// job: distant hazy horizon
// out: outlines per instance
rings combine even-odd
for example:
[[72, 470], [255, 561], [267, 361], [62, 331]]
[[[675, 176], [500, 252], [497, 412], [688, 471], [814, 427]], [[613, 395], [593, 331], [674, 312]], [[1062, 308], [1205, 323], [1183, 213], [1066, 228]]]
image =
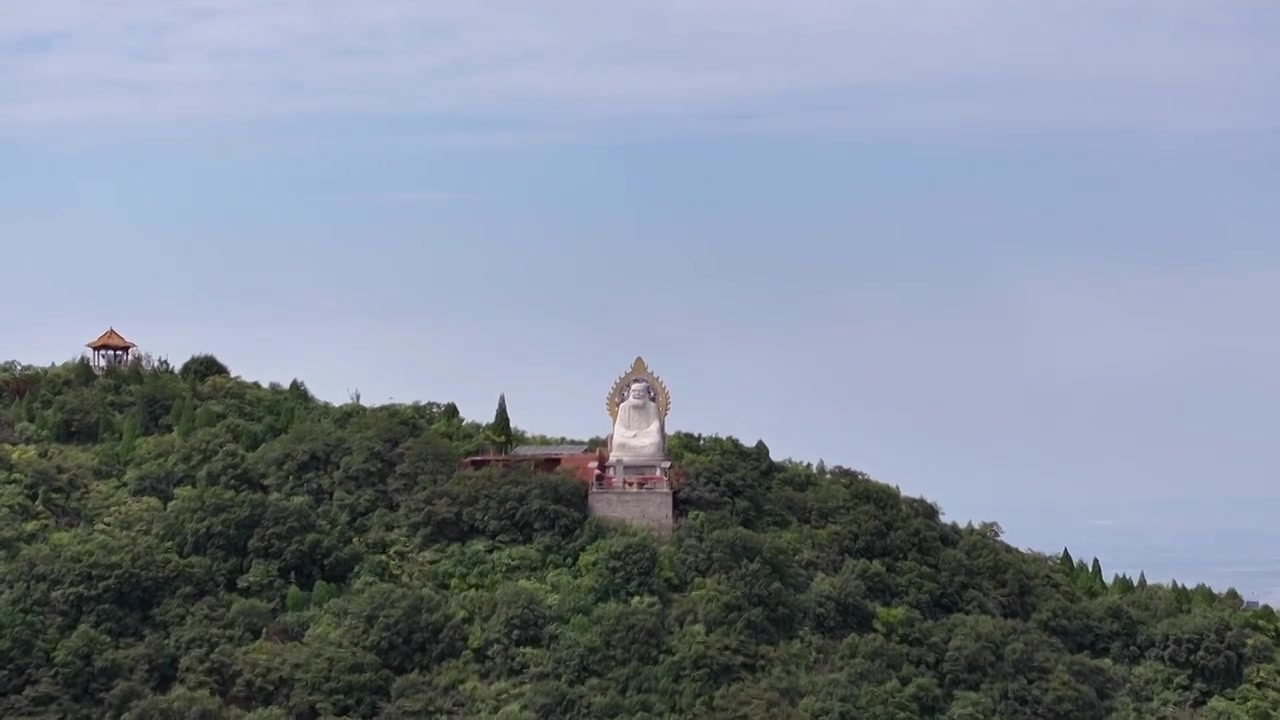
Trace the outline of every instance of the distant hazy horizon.
[[1269, 329], [1280, 298], [1280, 91], [1280, 4], [1137, 0], [1086, 5], [978, 2], [908, 6], [886, 0], [747, 2], [728, 7], [668, 2], [457, 4], [139, 0], [124, 7], [65, 0], [13, 6], [0, 16], [0, 231], [10, 311], [0, 329], [0, 357], [62, 362], [111, 325], [153, 353], [177, 360], [208, 350], [250, 380], [303, 380], [322, 398], [340, 402], [357, 387], [366, 401], [455, 400], [467, 416], [486, 419], [504, 391], [516, 424], [540, 432], [591, 437], [608, 431], [601, 397], [639, 353], [672, 389], [672, 428], [766, 440], [775, 455], [855, 467], [942, 505], [949, 519], [1000, 522], [1013, 544], [1103, 559], [1104, 569], [1236, 588], [1272, 599], [1280, 592], [1277, 463], [1280, 343]]

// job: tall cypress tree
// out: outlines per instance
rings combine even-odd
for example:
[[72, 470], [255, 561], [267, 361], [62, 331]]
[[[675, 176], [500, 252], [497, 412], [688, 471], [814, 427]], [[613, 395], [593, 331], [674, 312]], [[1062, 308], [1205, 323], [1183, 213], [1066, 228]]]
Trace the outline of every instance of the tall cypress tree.
[[1060, 565], [1066, 572], [1070, 576], [1074, 575], [1075, 571], [1075, 562], [1068, 549], [1065, 545], [1060, 557]]
[[1092, 561], [1090, 572], [1091, 578], [1094, 585], [1097, 589], [1105, 591], [1108, 587], [1104, 577], [1102, 568], [1099, 559], [1095, 556]]
[[440, 418], [446, 421], [451, 421], [461, 419], [460, 411], [455, 402], [447, 402], [442, 408], [440, 414]]
[[[190, 434], [192, 429], [194, 413], [193, 407], [194, 399], [189, 393], [178, 398], [175, 402], [168, 417], [168, 422], [178, 436], [185, 437]], [[184, 428], [184, 419], [187, 424]]]
[[195, 401], [193, 397], [185, 397], [182, 402], [182, 406], [175, 429], [178, 436], [185, 439], [191, 435], [195, 428]]
[[17, 422], [34, 422], [35, 417], [32, 406], [28, 399], [28, 395], [24, 394], [17, 399], [14, 408], [14, 412]]
[[105, 408], [99, 408], [96, 441], [114, 440], [116, 436], [115, 418], [113, 414]]
[[126, 458], [132, 453], [138, 441], [142, 434], [141, 425], [136, 412], [129, 414], [126, 418], [123, 425], [120, 446], [121, 455]]
[[1134, 581], [1127, 574], [1115, 574], [1111, 582], [1109, 589], [1109, 593], [1113, 595], [1127, 595], [1135, 591]]
[[505, 394], [500, 394], [494, 419], [489, 428], [489, 432], [498, 452], [505, 453], [509, 451], [513, 440], [513, 432], [505, 398]]

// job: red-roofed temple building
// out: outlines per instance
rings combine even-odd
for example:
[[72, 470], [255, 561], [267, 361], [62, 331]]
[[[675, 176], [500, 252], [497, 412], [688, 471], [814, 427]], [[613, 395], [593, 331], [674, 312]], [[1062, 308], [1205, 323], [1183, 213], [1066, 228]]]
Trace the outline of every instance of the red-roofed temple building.
[[487, 467], [527, 466], [537, 472], [551, 473], [561, 470], [569, 471], [582, 481], [589, 483], [595, 480], [597, 472], [591, 465], [600, 460], [600, 451], [590, 449], [589, 445], [523, 445], [515, 448], [507, 455], [483, 455], [466, 458], [461, 464], [463, 469], [476, 470]]
[[[469, 457], [460, 462], [462, 470], [477, 470], [488, 467], [501, 467], [524, 466], [541, 473], [552, 473], [562, 470], [570, 472], [578, 479], [595, 489], [633, 489], [633, 483], [624, 483], [604, 476], [600, 468], [604, 466], [605, 453], [603, 448], [592, 448], [587, 445], [523, 445], [515, 448], [507, 454], [488, 454]], [[669, 477], [660, 478], [662, 490], [677, 489], [682, 483], [682, 475], [678, 468], [673, 468]]]

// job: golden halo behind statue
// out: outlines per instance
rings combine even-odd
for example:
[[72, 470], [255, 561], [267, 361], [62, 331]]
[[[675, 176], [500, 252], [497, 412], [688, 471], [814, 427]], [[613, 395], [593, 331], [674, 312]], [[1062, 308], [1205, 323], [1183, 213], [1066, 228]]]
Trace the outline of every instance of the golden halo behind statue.
[[629, 370], [620, 376], [614, 384], [606, 401], [607, 410], [612, 420], [616, 422], [618, 409], [624, 390], [637, 380], [647, 382], [653, 394], [660, 413], [664, 420], [669, 412], [670, 404], [670, 397], [666, 387], [658, 376], [652, 373], [643, 359], [638, 356]]

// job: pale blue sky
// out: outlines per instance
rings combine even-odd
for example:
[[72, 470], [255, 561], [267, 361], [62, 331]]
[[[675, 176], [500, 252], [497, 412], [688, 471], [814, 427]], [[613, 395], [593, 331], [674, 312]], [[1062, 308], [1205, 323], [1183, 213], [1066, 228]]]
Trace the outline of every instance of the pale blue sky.
[[58, 0], [16, 4], [0, 13], [0, 241], [10, 310], [0, 328], [0, 355], [37, 363], [66, 359], [110, 323], [151, 352], [176, 359], [213, 350], [239, 374], [263, 381], [300, 377], [325, 399], [456, 400], [469, 416], [487, 419], [504, 391], [517, 424], [544, 433], [586, 436], [608, 432], [602, 397], [615, 377], [642, 353], [673, 391], [672, 427], [765, 440], [777, 455], [851, 465], [941, 503], [949, 518], [999, 520], [1015, 544], [1101, 556], [1108, 569], [1135, 567], [1267, 593], [1280, 584], [1277, 460], [1280, 349], [1273, 323], [1280, 290], [1280, 6], [1272, 2], [914, 3], [874, 1], [362, 3], [136, 0], [124, 6]]

